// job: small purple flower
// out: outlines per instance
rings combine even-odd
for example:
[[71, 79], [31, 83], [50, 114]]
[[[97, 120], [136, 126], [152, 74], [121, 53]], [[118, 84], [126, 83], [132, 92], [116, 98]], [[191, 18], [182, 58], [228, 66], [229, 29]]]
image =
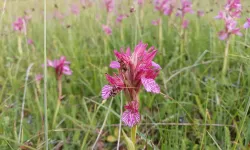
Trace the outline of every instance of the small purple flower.
[[70, 62], [68, 61], [66, 61], [66, 57], [65, 56], [61, 56], [59, 60], [52, 60], [54, 61], [48, 60], [48, 66], [52, 67], [54, 68], [56, 73], [57, 79], [60, 79], [61, 78], [63, 74], [68, 75], [72, 75], [72, 72], [69, 66], [70, 64]]
[[243, 27], [246, 28], [244, 29], [250, 28], [250, 18], [247, 18], [246, 24], [245, 22]]
[[102, 25], [103, 30], [107, 35], [111, 35], [112, 33], [112, 29], [107, 25]]

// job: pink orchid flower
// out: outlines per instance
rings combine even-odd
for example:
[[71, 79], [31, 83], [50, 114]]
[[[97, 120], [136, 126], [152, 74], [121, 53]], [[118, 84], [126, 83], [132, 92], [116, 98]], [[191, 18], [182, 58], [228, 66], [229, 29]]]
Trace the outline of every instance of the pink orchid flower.
[[128, 17], [128, 15], [124, 14], [119, 15], [116, 19], [116, 22], [119, 23], [121, 23], [123, 20], [124, 19]]
[[189, 23], [189, 21], [188, 20], [184, 20], [182, 23], [182, 28], [186, 29], [188, 27]]
[[157, 10], [161, 13], [165, 15], [166, 15], [170, 16], [172, 13], [174, 9], [175, 3], [176, 5], [176, 0], [156, 0], [154, 1], [155, 9]]
[[29, 45], [33, 45], [34, 43], [32, 39], [28, 39], [27, 42]]
[[204, 11], [200, 10], [197, 11], [197, 16], [199, 17], [203, 17], [204, 15]]
[[71, 6], [71, 12], [76, 15], [79, 15], [80, 11], [80, 10], [78, 6], [79, 5], [73, 4]]
[[55, 10], [54, 14], [54, 18], [59, 20], [63, 20], [65, 17], [65, 15], [58, 10]]
[[240, 1], [241, 0], [228, 0], [224, 8], [224, 10], [219, 11], [219, 14], [214, 18], [217, 19], [221, 19], [223, 20], [225, 25], [224, 30], [220, 31], [219, 34], [219, 39], [224, 40], [228, 39], [230, 36], [230, 35], [234, 34], [240, 36], [242, 36], [242, 33], [240, 32], [240, 28], [237, 27], [237, 17], [238, 19], [241, 15], [241, 11], [242, 7]]
[[114, 0], [104, 0], [104, 2], [107, 12], [112, 12], [114, 8]]
[[41, 74], [37, 74], [35, 77], [36, 82], [37, 81], [41, 81], [43, 79], [43, 75]]
[[181, 0], [181, 8], [179, 9], [178, 10], [176, 15], [179, 16], [185, 17], [184, 16], [188, 13], [192, 13], [190, 14], [194, 13], [193, 9], [192, 8], [192, 2], [189, 0]]
[[16, 31], [20, 31], [20, 32], [24, 31], [25, 27], [25, 23], [23, 18], [19, 17], [13, 24], [13, 29]]
[[152, 20], [151, 24], [152, 23], [155, 27], [156, 26], [160, 24], [160, 19], [156, 19], [158, 20]]
[[66, 57], [65, 56], [61, 56], [59, 60], [52, 60], [54, 61], [48, 60], [48, 66], [53, 67], [55, 70], [56, 76], [58, 80], [61, 79], [61, 78], [63, 74], [68, 75], [72, 75], [72, 72], [69, 66], [70, 64], [70, 62], [68, 61], [66, 61]]
[[92, 5], [91, 0], [80, 0], [81, 5], [85, 8], [88, 7], [90, 7]]
[[250, 28], [250, 18], [247, 18], [246, 24], [245, 22], [243, 27], [246, 28], [244, 29]]
[[103, 30], [107, 35], [111, 35], [112, 33], [112, 29], [107, 25], [102, 25]]
[[138, 0], [138, 4], [141, 5], [145, 4], [144, 3], [144, 0]]
[[227, 11], [230, 15], [231, 17], [235, 18], [239, 18], [241, 17], [242, 7], [240, 0], [228, 0], [226, 5], [225, 6], [225, 11]]
[[242, 36], [242, 33], [240, 32], [240, 28], [237, 28], [237, 21], [236, 21], [231, 18], [230, 18], [226, 20], [225, 29], [219, 32], [219, 36], [220, 40], [224, 40], [228, 39], [231, 34], [236, 34], [234, 35]]
[[158, 75], [161, 68], [158, 64], [152, 61], [158, 51], [153, 47], [152, 47], [147, 50], [147, 44], [140, 42], [135, 48], [134, 52], [131, 55], [130, 48], [127, 48], [126, 53], [122, 50], [119, 52], [115, 50], [114, 52], [117, 59], [117, 61], [112, 61], [110, 65], [111, 68], [118, 69], [119, 74], [116, 74], [113, 76], [106, 74], [106, 78], [110, 84], [104, 86], [102, 89], [102, 98], [107, 99], [110, 97], [114, 96], [118, 93], [123, 90], [128, 99], [129, 103], [125, 107], [126, 111], [123, 113], [122, 118], [123, 122], [128, 126], [131, 127], [135, 125], [140, 121], [140, 117], [138, 108], [139, 102], [138, 96], [141, 86], [143, 86], [147, 92], [160, 93], [160, 89], [159, 85], [155, 81], [155, 79]]

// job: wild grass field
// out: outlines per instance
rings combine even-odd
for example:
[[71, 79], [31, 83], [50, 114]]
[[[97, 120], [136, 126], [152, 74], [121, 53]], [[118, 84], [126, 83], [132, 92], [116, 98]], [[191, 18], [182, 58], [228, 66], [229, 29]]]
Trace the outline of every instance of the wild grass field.
[[[250, 56], [250, 35], [247, 26], [247, 20], [250, 16], [250, 1], [246, 0], [192, 0], [178, 0], [174, 3], [169, 3], [176, 0], [135, 0], [63, 0], [44, 1], [34, 0], [1, 0], [0, 5], [0, 145], [0, 150], [40, 150], [45, 149], [64, 150], [86, 150], [90, 149], [107, 150], [119, 149], [170, 150], [245, 150], [250, 149]], [[129, 109], [123, 106], [129, 103], [128, 92], [132, 87], [126, 88], [103, 101], [103, 87], [108, 84], [105, 73], [112, 75], [116, 73], [124, 76], [131, 67], [131, 63], [121, 70], [123, 65], [119, 59], [119, 71], [110, 68], [110, 63], [115, 60], [114, 50], [130, 48], [132, 53], [140, 42], [147, 43], [149, 47], [153, 46], [158, 50], [153, 61], [161, 66], [153, 84], [159, 84], [160, 92], [156, 89], [139, 80], [141, 89], [136, 95], [139, 106], [135, 113], [140, 115], [140, 120], [131, 129], [123, 119], [123, 113]], [[70, 64], [64, 63], [66, 71], [70, 68], [73, 72], [60, 72], [53, 61], [51, 65], [48, 61], [58, 59], [63, 55]], [[138, 63], [143, 63], [143, 56], [139, 58], [134, 55]], [[221, 10], [221, 19], [215, 19]]]

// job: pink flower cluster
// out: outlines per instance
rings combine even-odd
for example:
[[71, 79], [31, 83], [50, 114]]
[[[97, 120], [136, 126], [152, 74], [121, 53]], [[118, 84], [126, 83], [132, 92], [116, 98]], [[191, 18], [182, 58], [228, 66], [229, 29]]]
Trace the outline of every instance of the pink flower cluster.
[[107, 25], [102, 25], [102, 27], [103, 31], [107, 34], [105, 35], [111, 35], [112, 33], [112, 29]]
[[250, 28], [250, 18], [247, 18], [247, 21], [244, 25], [244, 27], [245, 29]]
[[20, 31], [20, 32], [24, 31], [25, 27], [25, 23], [23, 18], [21, 17], [19, 17], [13, 24], [13, 29], [16, 31]]
[[118, 69], [118, 74], [114, 74], [113, 76], [106, 74], [106, 78], [109, 83], [102, 88], [102, 98], [107, 99], [110, 97], [114, 96], [118, 93], [123, 90], [127, 98], [129, 103], [125, 107], [125, 111], [122, 116], [122, 120], [127, 126], [131, 127], [135, 125], [140, 121], [139, 106], [139, 101], [138, 96], [141, 86], [145, 86], [144, 87], [147, 92], [160, 93], [160, 88], [158, 84], [154, 80], [158, 75], [161, 68], [158, 64], [152, 61], [158, 51], [153, 47], [152, 47], [147, 50], [147, 44], [140, 42], [135, 48], [133, 54], [128, 47], [125, 53], [122, 48], [120, 53], [115, 50], [114, 53], [118, 61], [111, 61], [110, 67], [114, 69]]
[[165, 15], [169, 15], [169, 17], [172, 13], [174, 9], [175, 3], [176, 5], [176, 0], [156, 0], [154, 1], [155, 9], [157, 10], [161, 13]]
[[114, 0], [104, 0], [104, 2], [107, 12], [112, 12], [114, 8]]
[[220, 19], [224, 21], [225, 25], [224, 30], [220, 31], [219, 33], [219, 37], [221, 40], [225, 40], [227, 39], [233, 34], [237, 35], [242, 36], [242, 34], [239, 27], [237, 27], [237, 18], [240, 18], [241, 16], [242, 6], [240, 2], [240, 0], [228, 0], [226, 6], [225, 4], [224, 10], [220, 11], [218, 15], [214, 18], [216, 19]]
[[192, 8], [192, 2], [189, 0], [181, 0], [181, 8], [178, 9], [176, 15], [176, 16], [180, 16], [181, 18], [181, 22], [182, 28], [186, 29], [187, 28], [189, 24], [189, 20], [185, 20], [184, 18], [187, 13], [192, 13], [190, 14], [194, 13], [193, 9]]
[[68, 75], [72, 75], [72, 72], [69, 66], [70, 64], [70, 62], [66, 60], [66, 57], [65, 56], [61, 56], [59, 60], [52, 60], [54, 61], [48, 60], [48, 66], [53, 67], [55, 69], [55, 73], [56, 73], [57, 80], [61, 79], [61, 78], [63, 74]]

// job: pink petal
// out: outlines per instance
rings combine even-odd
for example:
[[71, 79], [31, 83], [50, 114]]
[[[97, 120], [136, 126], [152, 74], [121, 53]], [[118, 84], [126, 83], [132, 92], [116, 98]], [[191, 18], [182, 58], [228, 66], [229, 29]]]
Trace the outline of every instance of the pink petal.
[[53, 61], [49, 60], [48, 61], [48, 66], [53, 67], [55, 67], [55, 65]]
[[111, 94], [112, 89], [113, 87], [109, 85], [105, 85], [102, 89], [102, 97], [104, 100], [109, 98]]
[[224, 40], [228, 38], [228, 33], [224, 31], [220, 31], [219, 34], [219, 38], [220, 40]]
[[161, 69], [160, 65], [156, 63], [153, 61], [152, 60], [152, 65], [154, 69], [159, 69], [160, 70]]
[[149, 79], [143, 77], [142, 79], [141, 77], [141, 81], [143, 85], [147, 92], [158, 93], [160, 93], [160, 89], [159, 85], [155, 82], [155, 80], [149, 78]]
[[43, 75], [41, 74], [37, 74], [35, 77], [35, 78], [36, 81], [40, 81], [43, 77]]
[[120, 63], [117, 61], [112, 61], [110, 64], [110, 68], [116, 69], [120, 68]]
[[130, 127], [132, 127], [140, 122], [140, 115], [138, 111], [127, 110], [123, 112], [122, 116], [122, 120], [124, 123], [126, 125]]

